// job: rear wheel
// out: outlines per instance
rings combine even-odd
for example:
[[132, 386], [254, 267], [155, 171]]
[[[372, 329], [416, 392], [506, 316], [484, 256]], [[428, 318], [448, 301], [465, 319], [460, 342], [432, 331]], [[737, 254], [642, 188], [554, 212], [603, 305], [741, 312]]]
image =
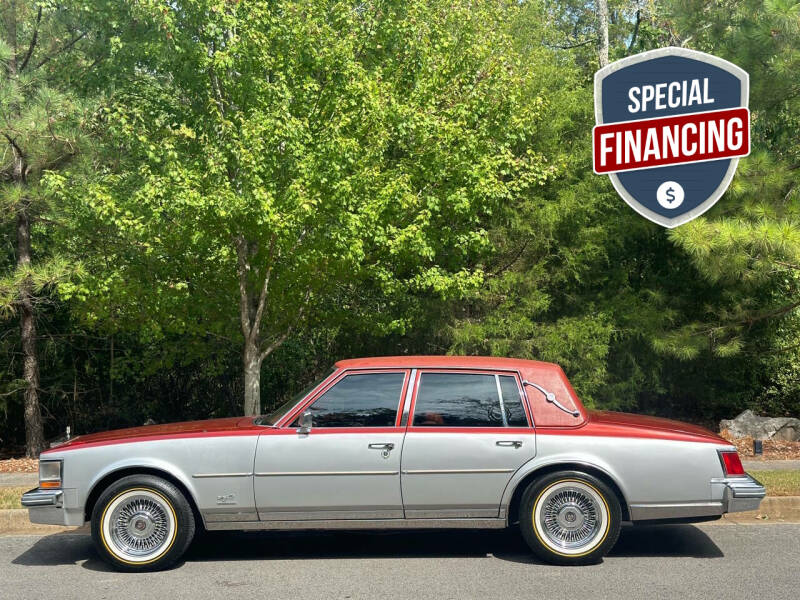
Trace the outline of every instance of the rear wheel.
[[536, 555], [544, 561], [561, 565], [582, 565], [597, 563], [616, 543], [621, 528], [621, 511], [618, 499], [605, 483], [593, 476], [577, 471], [563, 471], [547, 475], [531, 483], [523, 494], [520, 510], [520, 526], [524, 538]]
[[132, 475], [116, 481], [103, 492], [94, 506], [91, 523], [93, 539], [101, 556], [118, 570], [131, 571], [145, 571], [165, 569], [173, 565], [183, 554], [191, 542], [195, 531], [195, 523], [191, 507], [182, 492], [173, 484], [163, 479], [149, 475]]

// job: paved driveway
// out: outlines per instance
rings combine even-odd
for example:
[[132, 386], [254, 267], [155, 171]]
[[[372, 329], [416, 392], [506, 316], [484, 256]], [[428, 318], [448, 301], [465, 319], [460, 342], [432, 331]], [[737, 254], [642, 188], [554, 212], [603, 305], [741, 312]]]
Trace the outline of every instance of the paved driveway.
[[0, 598], [11, 600], [36, 598], [81, 599], [178, 599], [367, 598], [455, 599], [480, 598], [682, 598], [797, 598], [800, 587], [800, 525], [762, 524], [757, 525], [707, 524], [660, 527], [625, 528], [615, 551], [600, 565], [568, 569], [540, 564], [532, 558], [516, 533], [502, 531], [401, 533], [238, 533], [213, 535], [193, 547], [184, 563], [172, 571], [150, 574], [121, 574], [109, 571], [95, 554], [88, 536], [80, 534], [56, 534], [48, 536], [0, 537]]

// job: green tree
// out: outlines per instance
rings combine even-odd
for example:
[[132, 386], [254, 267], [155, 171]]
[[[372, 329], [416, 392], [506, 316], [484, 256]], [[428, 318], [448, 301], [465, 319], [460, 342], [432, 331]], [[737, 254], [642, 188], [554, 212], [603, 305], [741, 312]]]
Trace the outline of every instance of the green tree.
[[68, 275], [70, 268], [65, 260], [52, 254], [34, 239], [53, 222], [49, 199], [41, 183], [44, 172], [63, 168], [80, 149], [80, 122], [86, 111], [85, 106], [72, 92], [71, 79], [78, 77], [90, 64], [83, 50], [89, 45], [88, 32], [79, 20], [79, 11], [60, 2], [7, 0], [0, 9], [0, 146], [0, 203], [3, 219], [13, 221], [16, 241], [13, 252], [13, 263], [0, 281], [0, 307], [7, 316], [18, 315], [23, 362], [21, 387], [23, 391], [27, 454], [36, 456], [44, 447], [40, 400], [40, 378], [37, 348], [37, 313], [47, 297], [48, 288]]
[[796, 134], [800, 115], [800, 3], [795, 0], [745, 0], [737, 2], [713, 3], [700, 12], [698, 2], [682, 1], [669, 4], [676, 29], [698, 49], [711, 52], [734, 62], [750, 73], [752, 129], [751, 155], [740, 162], [738, 174], [725, 198], [705, 216], [675, 230], [670, 237], [674, 244], [688, 255], [697, 271], [709, 282], [724, 289], [724, 294], [700, 317], [674, 333], [689, 347], [696, 349], [710, 344], [720, 355], [749, 349], [770, 352], [795, 343], [792, 335], [787, 339], [774, 339], [778, 347], [764, 343], [767, 332], [779, 332], [783, 329], [768, 327], [764, 322], [794, 314], [800, 303], [800, 191], [798, 176], [800, 165], [800, 143]]
[[[518, 49], [538, 75], [538, 90], [544, 102], [544, 122], [531, 146], [558, 168], [557, 176], [526, 193], [513, 218], [495, 221], [491, 231], [494, 253], [487, 263], [485, 283], [471, 301], [454, 307], [448, 341], [450, 352], [506, 354], [550, 360], [562, 364], [586, 402], [608, 408], [631, 408], [709, 421], [742, 406], [760, 385], [760, 367], [740, 351], [736, 341], [703, 336], [704, 321], [715, 309], [724, 314], [736, 300], [734, 290], [723, 282], [703, 276], [690, 256], [665, 229], [644, 221], [624, 204], [606, 179], [591, 172], [592, 76], [597, 67], [594, 4], [568, 2], [541, 4], [527, 1], [515, 26]], [[691, 40], [693, 34], [667, 18], [656, 3], [610, 3], [610, 56], [612, 60], [637, 51]], [[751, 337], [770, 347], [773, 342], [766, 329], [753, 327]], [[764, 302], [763, 292], [751, 302]]]
[[323, 324], [367, 324], [374, 333], [402, 332], [410, 326], [409, 308], [421, 297], [456, 298], [478, 285], [483, 276], [480, 260], [490, 243], [483, 223], [505, 210], [524, 190], [548, 178], [554, 169], [529, 146], [540, 116], [540, 104], [526, 95], [528, 68], [515, 53], [509, 27], [516, 3], [424, 2], [230, 2], [219, 0], [181, 0], [171, 3], [140, 1], [115, 19], [144, 25], [135, 38], [118, 37], [111, 60], [119, 70], [114, 101], [102, 118], [109, 158], [75, 196], [73, 179], [53, 177], [51, 181], [80, 218], [71, 243], [85, 251], [88, 277], [61, 291], [77, 302], [88, 321], [109, 322], [155, 337], [171, 332], [240, 340], [244, 381], [244, 413], [259, 413], [261, 362], [293, 334]]

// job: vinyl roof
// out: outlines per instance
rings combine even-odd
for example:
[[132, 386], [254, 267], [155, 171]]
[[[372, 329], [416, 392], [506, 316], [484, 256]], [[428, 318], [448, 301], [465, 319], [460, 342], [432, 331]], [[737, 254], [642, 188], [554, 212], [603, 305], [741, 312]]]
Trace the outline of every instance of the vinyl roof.
[[341, 360], [336, 363], [337, 368], [381, 368], [398, 367], [402, 368], [425, 367], [467, 368], [526, 369], [540, 369], [547, 370], [560, 368], [552, 363], [530, 360], [511, 358], [471, 356], [412, 356], [369, 357]]

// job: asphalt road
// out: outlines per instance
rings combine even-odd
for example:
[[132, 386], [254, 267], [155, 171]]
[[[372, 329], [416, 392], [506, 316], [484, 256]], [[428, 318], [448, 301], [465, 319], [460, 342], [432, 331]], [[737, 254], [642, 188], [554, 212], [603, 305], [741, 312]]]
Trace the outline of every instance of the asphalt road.
[[510, 598], [704, 598], [797, 598], [800, 590], [800, 524], [705, 524], [625, 528], [613, 553], [600, 565], [575, 568], [552, 567], [533, 560], [517, 533], [501, 531], [449, 531], [417, 533], [217, 533], [192, 546], [185, 562], [169, 572], [146, 574], [122, 574], [109, 571], [96, 554], [87, 535], [68, 533], [45, 536], [0, 536], [0, 599], [9, 600], [40, 598], [77, 599], [233, 599], [402, 598], [425, 599]]

